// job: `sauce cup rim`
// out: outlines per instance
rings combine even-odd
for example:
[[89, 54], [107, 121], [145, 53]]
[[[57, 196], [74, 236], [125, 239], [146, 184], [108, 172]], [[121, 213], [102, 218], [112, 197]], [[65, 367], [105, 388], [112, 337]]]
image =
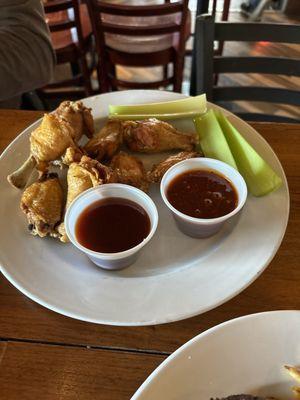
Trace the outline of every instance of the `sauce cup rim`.
[[[155, 204], [148, 194], [137, 188], [126, 184], [118, 183], [109, 183], [93, 187], [83, 192], [75, 198], [69, 207], [66, 212], [64, 220], [66, 233], [71, 243], [81, 251], [93, 257], [109, 260], [114, 260], [127, 257], [137, 252], [148, 243], [155, 233], [158, 223], [158, 212]], [[72, 231], [69, 226], [70, 215], [77, 202], [82, 201], [83, 197], [89, 196], [90, 193], [104, 190], [110, 187], [119, 190], [120, 192], [129, 190], [139, 196], [143, 197], [145, 201], [149, 203], [149, 209], [151, 209], [151, 217], [149, 210], [146, 210], [144, 206], [136, 199], [132, 201], [140, 205], [145, 211], [149, 217], [151, 226], [149, 233], [140, 243], [135, 246], [123, 251], [112, 253], [103, 253], [92, 250], [82, 245], [77, 239], [75, 232]], [[89, 205], [93, 204], [96, 200], [94, 200], [81, 209], [81, 211], [77, 214], [76, 219], [77, 220], [79, 216]], [[121, 196], [110, 196], [100, 196], [98, 200], [113, 197], [125, 198]], [[76, 221], [74, 225], [75, 227]]]
[[[248, 192], [246, 183], [240, 172], [228, 164], [218, 160], [206, 157], [196, 157], [194, 158], [184, 160], [177, 163], [167, 170], [162, 179], [160, 186], [160, 191], [163, 201], [172, 212], [188, 222], [202, 224], [211, 225], [225, 221], [239, 212], [246, 202]], [[190, 166], [185, 170], [173, 176], [172, 180], [182, 173], [195, 170], [210, 170], [223, 176], [232, 183], [238, 195], [238, 204], [231, 212], [219, 217], [213, 218], [196, 218], [183, 213], [175, 208], [169, 201], [166, 195], [167, 188], [170, 183], [166, 184], [169, 175], [175, 170], [183, 165], [192, 163], [196, 165], [194, 167]], [[218, 165], [228, 168], [240, 181], [243, 190], [242, 191], [238, 189], [232, 179], [226, 175], [223, 171], [218, 169]], [[215, 167], [208, 166], [206, 163], [215, 164]]]

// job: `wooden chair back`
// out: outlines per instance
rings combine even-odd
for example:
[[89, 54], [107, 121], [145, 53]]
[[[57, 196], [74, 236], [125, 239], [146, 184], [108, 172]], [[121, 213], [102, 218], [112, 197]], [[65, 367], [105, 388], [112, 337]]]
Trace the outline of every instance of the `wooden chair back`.
[[[214, 40], [223, 41], [252, 42], [261, 41], [300, 44], [300, 25], [249, 23], [235, 23], [221, 22], [215, 23], [213, 17], [207, 14], [197, 17], [191, 80], [191, 95], [206, 93], [208, 100], [215, 102], [240, 100], [279, 103], [300, 106], [300, 90], [255, 86], [214, 86], [214, 74], [227, 73], [247, 73], [280, 74], [290, 76], [300, 76], [300, 59], [281, 57], [269, 57], [215, 56], [213, 46]], [[238, 114], [245, 119], [253, 120], [297, 122], [293, 119], [279, 116], [249, 113]]]
[[[111, 4], [100, 0], [87, 0], [90, 16], [92, 22], [94, 35], [96, 40], [96, 47], [99, 60], [98, 69], [98, 74], [99, 84], [102, 92], [106, 92], [113, 88], [121, 87], [128, 88], [156, 88], [173, 84], [176, 91], [180, 91], [181, 87], [182, 73], [180, 71], [183, 67], [185, 48], [185, 32], [188, 13], [188, 0], [183, 0], [172, 3], [168, 1], [162, 4], [154, 5], [146, 5], [140, 6]], [[164, 50], [147, 53], [128, 53], [111, 48], [106, 43], [105, 33], [111, 34], [129, 36], [133, 37], [138, 36], [148, 36], [163, 35], [177, 33], [179, 34], [179, 43], [176, 49], [172, 47]], [[122, 81], [116, 78], [114, 68], [116, 64], [126, 66], [143, 67], [150, 66], [167, 65], [174, 62], [174, 75], [170, 78], [166, 77], [162, 80], [149, 83], [143, 83]], [[154, 25], [136, 26], [132, 26], [124, 24], [117, 24], [105, 21], [104, 15], [108, 15], [117, 17], [142, 17], [165, 16], [178, 13], [182, 14], [179, 22], [164, 22]], [[176, 70], [180, 76], [176, 77]]]
[[[74, 90], [79, 96], [92, 94], [90, 74], [86, 59], [87, 47], [83, 34], [81, 21], [79, 0], [49, 0], [44, 3], [44, 7], [46, 18], [50, 31], [57, 40], [57, 43], [66, 42], [64, 47], [58, 46], [56, 52], [57, 64], [71, 63], [72, 71], [76, 71], [70, 79], [62, 80], [48, 85], [45, 89], [61, 89], [57, 91], [48, 97], [64, 96], [71, 93], [67, 88], [75, 86], [83, 87], [83, 91]], [[64, 40], [70, 36], [70, 40]]]

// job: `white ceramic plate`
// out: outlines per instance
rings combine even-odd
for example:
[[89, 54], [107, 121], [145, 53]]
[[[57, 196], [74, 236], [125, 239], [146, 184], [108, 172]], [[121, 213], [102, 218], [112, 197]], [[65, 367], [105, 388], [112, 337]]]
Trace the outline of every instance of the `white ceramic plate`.
[[[99, 269], [70, 244], [66, 245], [52, 239], [41, 239], [28, 234], [25, 218], [19, 209], [20, 191], [12, 189], [5, 178], [28, 157], [29, 150], [29, 135], [39, 122], [33, 124], [15, 139], [2, 155], [0, 161], [0, 183], [1, 187], [0, 206], [1, 269], [4, 275], [21, 291], [33, 300], [59, 313], [85, 321], [115, 325], [146, 325], [163, 323], [183, 319], [209, 310], [231, 298], [248, 286], [264, 269], [275, 255], [285, 232], [289, 211], [289, 195], [285, 175], [275, 154], [263, 138], [245, 122], [233, 116], [232, 121], [245, 137], [271, 165], [283, 179], [284, 184], [278, 191], [261, 198], [249, 197], [241, 216], [227, 224], [219, 234], [208, 239], [192, 239], [179, 232], [171, 216], [160, 198], [158, 187], [152, 187], [151, 194], [159, 210], [159, 225], [156, 234], [136, 263], [127, 269], [119, 272], [110, 272]], [[171, 100], [183, 97], [184, 95], [161, 91], [124, 91], [101, 95], [86, 99], [84, 103], [91, 108], [99, 126], [107, 116], [109, 104], [126, 104]], [[187, 131], [193, 130], [192, 120], [183, 120], [175, 124]], [[147, 165], [155, 161], [153, 156], [145, 156]]]
[[197, 336], [182, 346], [162, 363], [148, 378], [130, 400], [208, 400], [212, 398], [220, 398], [235, 394], [248, 394], [275, 397], [282, 400], [293, 398], [291, 388], [295, 383], [284, 369], [284, 365], [300, 366], [300, 311], [275, 311], [246, 316], [223, 323]]

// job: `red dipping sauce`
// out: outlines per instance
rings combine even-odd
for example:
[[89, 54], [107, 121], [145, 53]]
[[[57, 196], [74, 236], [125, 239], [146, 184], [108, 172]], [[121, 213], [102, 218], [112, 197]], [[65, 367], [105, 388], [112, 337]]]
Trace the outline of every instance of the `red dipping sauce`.
[[166, 194], [168, 200], [174, 208], [186, 215], [196, 218], [207, 219], [217, 218], [228, 214], [236, 208], [238, 203], [238, 194], [232, 183], [222, 175], [210, 170], [193, 170], [180, 174], [171, 181], [167, 189]]
[[82, 246], [94, 251], [104, 253], [115, 253], [124, 251], [134, 247], [140, 243], [148, 236], [151, 226], [150, 219], [146, 211], [139, 205], [132, 201], [121, 198], [107, 198], [98, 201], [92, 204], [88, 207], [79, 215], [75, 228], [75, 234], [78, 241]]

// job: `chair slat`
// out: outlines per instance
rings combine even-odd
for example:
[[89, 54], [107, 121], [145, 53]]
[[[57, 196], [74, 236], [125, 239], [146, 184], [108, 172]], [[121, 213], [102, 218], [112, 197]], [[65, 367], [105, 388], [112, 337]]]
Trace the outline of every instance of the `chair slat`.
[[103, 21], [102, 25], [104, 32], [130, 36], [149, 36], [166, 34], [178, 32], [180, 29], [180, 25], [173, 23], [156, 25], [152, 26], [130, 26], [108, 23], [104, 23]]
[[214, 72], [219, 73], [252, 73], [275, 74], [279, 74], [291, 76], [300, 76], [300, 63], [299, 59], [286, 58], [270, 57], [228, 57], [218, 56], [214, 58]]
[[152, 66], [165, 65], [173, 61], [174, 55], [173, 49], [165, 50], [151, 53], [147, 53], [147, 58], [144, 54], [134, 53], [128, 54], [120, 51], [107, 48], [108, 57], [112, 63], [112, 64], [117, 65], [140, 67]]
[[267, 102], [276, 103], [280, 103], [300, 106], [300, 91], [278, 88], [246, 86], [239, 87], [227, 86], [221, 87], [213, 87], [213, 97], [214, 101], [219, 101], [246, 100]]
[[110, 76], [110, 78], [114, 87], [130, 88], [135, 89], [156, 89], [160, 87], [165, 87], [173, 83], [174, 79], [175, 78], [169, 78], [158, 81], [150, 82], [136, 82], [119, 80], [112, 76]]
[[74, 27], [76, 27], [76, 22], [73, 20], [63, 20], [65, 21], [53, 22], [49, 23], [48, 25], [51, 32], [56, 32], [70, 29]]
[[215, 40], [230, 41], [244, 41], [248, 42], [255, 41], [261, 41], [285, 43], [300, 43], [300, 25], [278, 24], [244, 23], [240, 23], [220, 22], [215, 25]]
[[113, 15], [126, 16], [156, 16], [172, 14], [183, 11], [183, 2], [170, 3], [153, 5], [134, 6], [118, 4], [112, 4], [101, 1], [93, 0], [89, 0], [93, 3], [93, 7], [99, 11], [97, 12], [101, 12]]
[[44, 3], [43, 2], [45, 13], [50, 13], [57, 12], [69, 9], [73, 7], [73, 0], [50, 0]]

